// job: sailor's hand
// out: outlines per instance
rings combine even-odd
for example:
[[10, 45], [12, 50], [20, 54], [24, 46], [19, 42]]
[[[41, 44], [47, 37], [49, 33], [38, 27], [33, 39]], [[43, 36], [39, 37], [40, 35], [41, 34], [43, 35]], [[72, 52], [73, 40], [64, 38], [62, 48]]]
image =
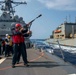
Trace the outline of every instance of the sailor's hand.
[[21, 33], [24, 29], [22, 26], [20, 29], [20, 31]]
[[27, 31], [27, 34], [32, 34], [32, 31]]

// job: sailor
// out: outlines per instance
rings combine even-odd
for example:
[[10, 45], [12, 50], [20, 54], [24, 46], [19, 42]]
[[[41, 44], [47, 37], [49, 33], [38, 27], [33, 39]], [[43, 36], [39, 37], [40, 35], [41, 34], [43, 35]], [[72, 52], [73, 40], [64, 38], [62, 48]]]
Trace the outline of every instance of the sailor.
[[13, 32], [13, 38], [14, 48], [14, 52], [12, 62], [12, 68], [14, 68], [17, 61], [18, 54], [19, 52], [23, 55], [22, 56], [24, 62], [24, 65], [28, 66], [26, 56], [27, 56], [25, 50], [24, 45], [22, 43], [22, 39], [24, 35], [21, 33], [24, 32], [22, 27], [21, 24], [17, 23], [16, 25], [15, 23], [15, 30]]
[[2, 42], [2, 50], [3, 48], [2, 53], [3, 55], [5, 51], [5, 39], [3, 37]]
[[1, 47], [2, 43], [2, 39], [0, 37], [0, 56], [2, 53]]
[[[28, 63], [27, 59], [27, 55], [25, 42], [26, 41], [24, 37], [26, 37], [31, 36], [29, 35], [33, 32], [26, 30], [25, 31], [23, 27], [21, 30], [22, 33], [21, 38], [21, 42], [22, 48], [23, 48], [25, 52], [26, 60], [25, 59], [26, 63]], [[20, 60], [21, 52], [19, 52], [17, 60], [17, 64], [18, 64]], [[29, 65], [25, 64], [23, 64], [27, 66]]]
[[9, 51], [10, 53], [9, 48], [9, 40], [8, 36], [10, 35], [6, 34], [5, 41], [5, 57], [10, 56]]
[[12, 53], [13, 56], [13, 43], [11, 37], [12, 36], [8, 36], [9, 41], [9, 45], [10, 53]]

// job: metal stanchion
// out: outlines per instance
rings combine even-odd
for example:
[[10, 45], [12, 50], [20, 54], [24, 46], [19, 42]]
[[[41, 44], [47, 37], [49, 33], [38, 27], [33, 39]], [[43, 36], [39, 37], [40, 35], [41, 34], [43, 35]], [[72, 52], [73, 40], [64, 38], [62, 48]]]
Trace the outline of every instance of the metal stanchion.
[[65, 62], [65, 58], [60, 45], [59, 40], [57, 40], [60, 50], [62, 57], [62, 58]]

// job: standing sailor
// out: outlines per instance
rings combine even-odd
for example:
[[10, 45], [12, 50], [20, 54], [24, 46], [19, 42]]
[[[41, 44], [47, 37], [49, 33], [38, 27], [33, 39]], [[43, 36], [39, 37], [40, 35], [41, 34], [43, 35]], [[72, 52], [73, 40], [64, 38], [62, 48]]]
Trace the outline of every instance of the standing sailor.
[[10, 35], [6, 34], [5, 41], [5, 57], [10, 56], [10, 52], [9, 45], [9, 40], [8, 36]]
[[13, 38], [14, 48], [14, 52], [12, 62], [12, 66], [14, 69], [17, 59], [19, 51], [22, 55], [23, 61], [24, 61], [24, 65], [28, 66], [26, 56], [27, 56], [25, 52], [25, 49], [22, 43], [22, 39], [23, 35], [22, 33], [23, 29], [21, 25], [22, 24], [15, 24], [15, 30], [13, 30]]
[[[29, 35], [33, 32], [23, 29], [25, 28], [21, 28], [21, 34], [22, 32], [21, 40], [21, 44], [23, 49], [24, 49], [26, 57], [26, 62], [28, 63], [27, 59], [27, 55], [25, 42], [26, 41], [24, 37], [26, 37], [31, 36]], [[20, 60], [21, 52], [18, 53], [17, 64], [18, 64]], [[24, 65], [26, 65], [25, 63]], [[28, 66], [28, 65], [27, 64], [27, 66]]]

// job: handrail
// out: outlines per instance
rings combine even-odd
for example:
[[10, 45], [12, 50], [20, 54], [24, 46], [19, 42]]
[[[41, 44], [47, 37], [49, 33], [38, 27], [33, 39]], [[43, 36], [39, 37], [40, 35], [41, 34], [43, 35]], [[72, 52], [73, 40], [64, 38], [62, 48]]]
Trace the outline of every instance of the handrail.
[[65, 58], [60, 45], [59, 40], [57, 40], [60, 50], [63, 60], [65, 60]]

